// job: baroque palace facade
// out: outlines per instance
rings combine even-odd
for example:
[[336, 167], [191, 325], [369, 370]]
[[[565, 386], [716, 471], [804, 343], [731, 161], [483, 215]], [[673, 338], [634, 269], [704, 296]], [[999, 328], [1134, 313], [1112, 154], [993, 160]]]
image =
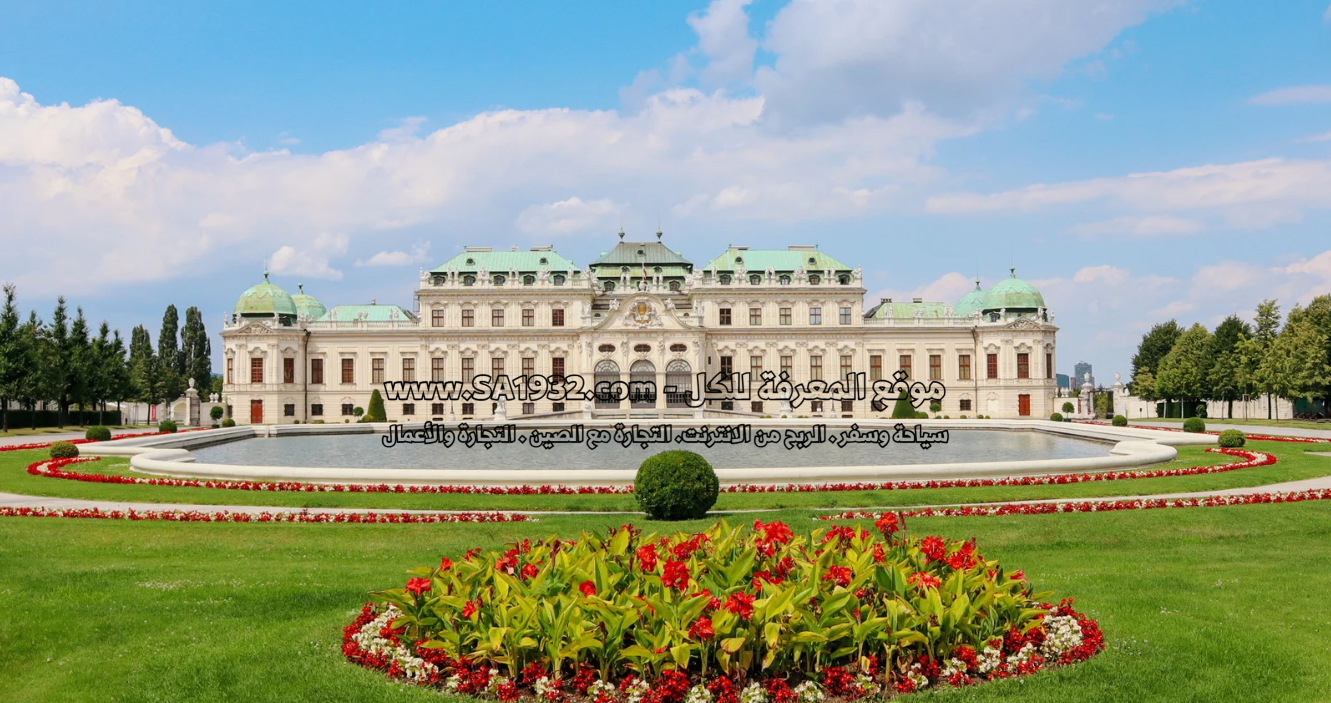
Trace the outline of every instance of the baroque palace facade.
[[[473, 246], [431, 271], [421, 273], [412, 310], [384, 304], [324, 306], [301, 289], [293, 296], [266, 280], [243, 293], [224, 325], [224, 400], [236, 423], [355, 422], [354, 409], [367, 407], [372, 390], [392, 381], [469, 381], [478, 374], [582, 376], [589, 390], [599, 381], [654, 381], [659, 394], [620, 401], [595, 400], [591, 409], [596, 417], [662, 417], [695, 415], [675, 389], [690, 388], [695, 373], [779, 371], [798, 384], [863, 371], [869, 379], [890, 378], [899, 369], [915, 380], [942, 380], [948, 391], [940, 414], [952, 416], [1046, 417], [1055, 410], [1056, 326], [1038, 290], [1012, 275], [985, 292], [979, 285], [954, 304], [884, 299], [866, 308], [862, 273], [810, 245], [765, 251], [733, 245], [701, 268], [658, 241], [628, 242], [621, 231], [615, 247], [581, 270], [549, 247], [502, 251]], [[487, 419], [495, 416], [493, 402], [385, 401], [388, 418], [394, 421]], [[892, 406], [876, 407], [868, 400], [805, 403], [794, 414], [819, 417], [888, 417]], [[507, 402], [506, 417], [586, 414], [582, 402]], [[707, 405], [705, 414], [777, 415], [778, 406], [755, 400]]]

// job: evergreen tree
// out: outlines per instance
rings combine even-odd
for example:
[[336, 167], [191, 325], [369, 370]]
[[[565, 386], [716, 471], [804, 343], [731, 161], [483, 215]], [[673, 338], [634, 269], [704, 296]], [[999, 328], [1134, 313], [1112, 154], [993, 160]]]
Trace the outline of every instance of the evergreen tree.
[[57, 401], [58, 409], [57, 425], [63, 429], [65, 425], [72, 387], [75, 377], [73, 347], [71, 343], [65, 298], [62, 296], [57, 299], [57, 305], [42, 341], [41, 368], [46, 381], [45, 385], [50, 397]]
[[1143, 336], [1138, 349], [1132, 360], [1132, 394], [1143, 397], [1137, 387], [1137, 378], [1141, 372], [1148, 370], [1158, 378], [1160, 363], [1169, 352], [1182, 332], [1176, 321], [1171, 319], [1167, 322], [1154, 325], [1150, 331]]
[[1264, 358], [1273, 345], [1280, 328], [1280, 307], [1275, 299], [1265, 299], [1257, 307], [1254, 322], [1254, 344], [1247, 348], [1245, 371], [1253, 390], [1267, 395], [1268, 419], [1272, 418], [1272, 401], [1271, 396], [1274, 392], [1275, 379], [1271, 374], [1275, 363], [1264, 365]]
[[898, 397], [894, 405], [891, 417], [895, 419], [914, 419], [916, 411], [911, 401], [911, 397], [908, 392], [902, 392]]
[[69, 333], [69, 352], [70, 374], [67, 380], [68, 388], [68, 404], [77, 404], [80, 411], [80, 419], [73, 424], [82, 424], [82, 414], [90, 400], [89, 368], [96, 362], [92, 359], [88, 325], [81, 307], [79, 307]]
[[130, 356], [129, 364], [134, 398], [151, 406], [156, 405], [162, 396], [162, 377], [160, 360], [153, 350], [150, 334], [146, 328], [141, 325], [135, 327], [132, 332], [129, 352]]
[[0, 313], [0, 432], [7, 432], [9, 428], [8, 410], [9, 402], [17, 400], [21, 376], [27, 372], [23, 365], [22, 348], [20, 341], [20, 317], [15, 303], [16, 287], [11, 283], [6, 283], [3, 288], [4, 303]]
[[105, 404], [109, 393], [109, 386], [112, 370], [110, 366], [110, 329], [108, 323], [103, 321], [99, 328], [97, 337], [91, 341], [89, 358], [90, 362], [85, 367], [85, 379], [89, 388], [88, 397], [98, 415], [97, 425], [104, 425]]
[[167, 400], [176, 399], [185, 389], [185, 361], [178, 342], [179, 322], [178, 311], [174, 305], [169, 305], [165, 312], [158, 340], [157, 362], [160, 379], [162, 397]]
[[30, 315], [27, 322], [20, 327], [17, 357], [20, 367], [27, 371], [21, 375], [14, 395], [21, 405], [30, 411], [31, 429], [35, 430], [37, 425], [36, 409], [38, 402], [49, 398], [49, 377], [43, 361], [47, 344], [44, 326], [34, 311]]
[[1242, 339], [1252, 336], [1252, 328], [1236, 315], [1231, 315], [1218, 325], [1212, 337], [1210, 354], [1213, 363], [1206, 379], [1209, 389], [1208, 398], [1225, 401], [1227, 405], [1227, 417], [1233, 418], [1233, 402], [1243, 394], [1244, 390], [1240, 382], [1241, 378], [1239, 354], [1236, 348]]
[[191, 307], [186, 310], [186, 319], [182, 334], [182, 357], [185, 361], [184, 378], [194, 378], [195, 387], [205, 398], [209, 391], [212, 377], [211, 356], [211, 347], [201, 314], [197, 307]]
[[120, 424], [124, 424], [123, 403], [130, 399], [133, 386], [129, 367], [125, 358], [126, 350], [123, 340], [118, 330], [115, 330], [110, 344], [107, 360], [108, 372], [106, 386], [108, 400], [115, 401], [121, 408]]
[[382, 397], [376, 387], [372, 392], [363, 421], [368, 422], [387, 422], [386, 412]]
[[1200, 324], [1195, 324], [1179, 336], [1168, 353], [1160, 362], [1156, 380], [1156, 393], [1167, 400], [1173, 398], [1186, 402], [1202, 398], [1206, 389], [1205, 383], [1211, 364], [1210, 354], [1211, 336], [1208, 330]]

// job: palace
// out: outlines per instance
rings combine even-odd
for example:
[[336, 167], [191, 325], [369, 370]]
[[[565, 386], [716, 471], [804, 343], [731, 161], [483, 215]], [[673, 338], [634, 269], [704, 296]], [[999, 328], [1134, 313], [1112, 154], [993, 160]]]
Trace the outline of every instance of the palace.
[[[672, 388], [689, 388], [694, 374], [776, 371], [799, 383], [864, 371], [872, 381], [903, 370], [912, 380], [941, 380], [948, 388], [939, 416], [1046, 417], [1055, 410], [1056, 327], [1040, 293], [1014, 274], [985, 291], [978, 285], [954, 304], [884, 299], [866, 308], [862, 272], [809, 245], [777, 250], [732, 246], [700, 268], [660, 241], [630, 242], [621, 233], [615, 247], [581, 269], [548, 246], [502, 251], [473, 246], [420, 277], [412, 309], [382, 304], [324, 306], [302, 288], [293, 296], [267, 280], [243, 292], [224, 325], [224, 396], [229, 415], [239, 423], [355, 422], [354, 409], [367, 407], [372, 389], [391, 381], [470, 381], [475, 374], [583, 376], [589, 389], [602, 380], [653, 381], [660, 394], [617, 401], [596, 400], [590, 410], [595, 417], [670, 417], [696, 414]], [[495, 416], [495, 403], [386, 401], [387, 418], [394, 421], [487, 419]], [[892, 409], [864, 400], [804, 404], [794, 414], [813, 417], [889, 417]], [[501, 411], [509, 418], [585, 415], [583, 404], [545, 401], [507, 404]], [[757, 400], [709, 404], [698, 412], [708, 417], [777, 415], [779, 408]]]

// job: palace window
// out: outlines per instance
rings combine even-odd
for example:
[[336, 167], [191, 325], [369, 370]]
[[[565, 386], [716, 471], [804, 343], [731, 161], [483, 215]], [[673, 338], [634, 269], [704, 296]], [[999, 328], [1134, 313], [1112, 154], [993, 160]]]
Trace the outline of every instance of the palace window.
[[561, 308], [555, 308], [551, 310], [551, 327], [563, 327], [565, 323], [565, 311]]
[[534, 327], [534, 309], [530, 308], [522, 308], [522, 327]]
[[852, 324], [852, 308], [845, 306], [839, 307], [839, 322], [843, 325], [848, 325]]
[[723, 326], [731, 326], [732, 314], [731, 308], [727, 307], [719, 308], [719, 324]]
[[344, 416], [350, 416], [354, 415], [354, 404], [349, 403], [345, 403], [341, 405], [341, 414]]
[[402, 406], [402, 416], [410, 416], [414, 415], [415, 410], [414, 403], [404, 403]]
[[463, 309], [461, 312], [461, 319], [462, 327], [467, 328], [475, 326], [475, 311], [472, 309]]
[[504, 310], [501, 308], [494, 308], [492, 311], [491, 327], [504, 327]]
[[234, 384], [234, 359], [229, 357], [226, 360], [226, 383], [229, 385]]
[[251, 358], [251, 364], [250, 383], [263, 383], [264, 379], [263, 358]]
[[810, 412], [813, 414], [821, 414], [823, 411], [823, 401], [819, 400], [811, 400], [810, 403]]
[[465, 357], [461, 359], [462, 367], [462, 381], [465, 385], [471, 383], [473, 379], [475, 371], [475, 357]]
[[851, 373], [853, 373], [853, 355], [840, 355], [840, 376], [842, 380], [849, 380]]
[[822, 356], [810, 356], [810, 380], [823, 380], [823, 361]]
[[295, 379], [294, 358], [283, 358], [283, 384], [295, 384]]
[[733, 356], [720, 356], [720, 372], [723, 376], [723, 378], [730, 378], [733, 374]]
[[780, 356], [780, 376], [785, 379], [790, 379], [793, 374], [793, 356]]
[[437, 307], [431, 309], [431, 322], [433, 327], [444, 327], [446, 320], [446, 309]]
[[971, 380], [971, 356], [968, 354], [962, 354], [958, 356], [959, 371], [958, 376], [959, 380]]
[[937, 354], [931, 354], [929, 357], [929, 380], [942, 380], [942, 356]]
[[756, 382], [763, 370], [763, 357], [758, 355], [750, 355], [750, 367], [751, 381]]
[[731, 276], [728, 274], [721, 274], [719, 278], [720, 285], [730, 285], [731, 281]]
[[288, 403], [283, 405], [283, 415], [287, 417], [295, 417], [295, 404]]
[[312, 384], [324, 384], [324, 360], [320, 358], [314, 358], [316, 359], [311, 359], [310, 378]]
[[779, 325], [788, 326], [792, 324], [792, 309], [789, 307], [783, 307], [779, 309]]
[[491, 357], [491, 374], [492, 378], [497, 378], [502, 375], [504, 375], [506, 370], [505, 363], [505, 358], [500, 356]]
[[469, 287], [475, 285], [476, 277], [473, 275], [464, 275], [462, 281], [464, 286], [468, 286]]
[[633, 351], [637, 353], [646, 353], [651, 351], [651, 346], [648, 344], [640, 343], [633, 346]]
[[841, 285], [850, 285], [851, 281], [851, 276], [844, 274], [838, 275], [838, 280]]
[[496, 275], [492, 277], [493, 284], [496, 286], [503, 286], [506, 281], [506, 277], [503, 275]]
[[416, 382], [416, 359], [413, 357], [403, 357], [402, 362], [402, 381], [407, 382]]
[[756, 286], [761, 285], [762, 281], [761, 275], [757, 274], [753, 274], [749, 276], [749, 283]]
[[811, 285], [818, 285], [821, 281], [821, 277], [818, 275], [812, 275], [807, 279]]
[[611, 344], [602, 344], [598, 346], [598, 351], [602, 353], [613, 353], [615, 350], [615, 346]]
[[318, 417], [323, 415], [323, 404], [312, 404], [310, 407], [310, 412], [311, 416]]
[[751, 412], [756, 413], [763, 413], [763, 401], [751, 401]]
[[552, 279], [555, 286], [561, 286], [565, 284], [566, 278], [563, 274], [555, 274]]
[[551, 357], [552, 371], [551, 375], [554, 381], [559, 382], [563, 381], [565, 374], [565, 361], [564, 357]]
[[434, 416], [442, 416], [445, 412], [444, 403], [432, 403], [431, 408], [431, 414]]
[[530, 415], [535, 413], [535, 403], [529, 402], [524, 402], [522, 405], [522, 413], [525, 415]]
[[883, 371], [883, 359], [882, 355], [870, 355], [869, 374], [871, 381], [876, 380], [881, 380]]
[[461, 404], [461, 408], [463, 416], [474, 416], [475, 412], [475, 408], [474, 403], [470, 402], [466, 402]]
[[687, 351], [687, 345], [680, 343], [671, 344], [669, 348], [671, 352], [675, 352], [678, 353]]
[[987, 378], [992, 379], [998, 379], [998, 353], [988, 353], [986, 356]]
[[761, 308], [753, 307], [749, 309], [749, 324], [752, 326], [760, 326], [762, 323], [762, 312]]
[[912, 356], [908, 354], [899, 355], [899, 370], [903, 371], [908, 379], [913, 378], [912, 360]]
[[822, 319], [822, 312], [821, 307], [809, 307], [809, 325], [821, 325]]
[[522, 377], [530, 377], [535, 375], [535, 357], [522, 357], [521, 361]]
[[959, 400], [959, 409], [962, 411], [971, 411], [971, 399], [967, 398], [964, 398]]
[[524, 286], [532, 286], [535, 282], [535, 277], [530, 275], [524, 275], [522, 280]]
[[346, 384], [354, 383], [354, 366], [355, 360], [352, 358], [343, 358], [341, 361], [341, 383]]
[[381, 357], [375, 357], [371, 359], [372, 366], [371, 370], [372, 374], [371, 383], [376, 385], [384, 382], [385, 359]]
[[1017, 377], [1020, 379], [1026, 379], [1030, 378], [1029, 370], [1029, 353], [1019, 352], [1017, 355]]
[[441, 382], [445, 380], [445, 359], [441, 357], [433, 357], [431, 360], [431, 381], [437, 382]]
[[854, 411], [854, 401], [850, 400], [840, 400], [841, 410], [844, 413], [850, 413]]
[[1046, 353], [1045, 357], [1046, 379], [1053, 379], [1054, 377], [1052, 353]]

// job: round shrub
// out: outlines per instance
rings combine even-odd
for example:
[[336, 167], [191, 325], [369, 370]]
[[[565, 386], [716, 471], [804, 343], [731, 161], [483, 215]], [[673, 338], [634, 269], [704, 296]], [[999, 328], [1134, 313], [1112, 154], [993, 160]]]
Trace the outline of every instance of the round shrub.
[[106, 426], [92, 426], [87, 429], [85, 433], [85, 439], [99, 441], [109, 441], [111, 438], [111, 432]]
[[917, 411], [914, 415], [914, 419], [928, 419], [929, 417], [928, 412]]
[[177, 424], [171, 420], [163, 420], [159, 425], [158, 431], [165, 433], [174, 433], [178, 431]]
[[1064, 402], [1061, 409], [1065, 413], [1071, 413], [1075, 411], [1074, 405], [1070, 402]]
[[234, 427], [236, 424], [234, 418], [227, 418], [222, 420], [221, 425], [223, 428]]
[[1113, 416], [1112, 421], [1112, 425], [1120, 427], [1127, 426], [1128, 422], [1126, 417], [1120, 414]]
[[941, 403], [937, 401], [931, 401], [929, 408], [931, 412], [937, 413], [941, 411], [942, 407]]
[[210, 417], [215, 421], [220, 420], [224, 414], [224, 409], [220, 406], [213, 406], [210, 411]]
[[1205, 432], [1205, 423], [1201, 418], [1197, 417], [1186, 418], [1183, 424], [1183, 429], [1185, 432], [1196, 433]]
[[1232, 429], [1221, 431], [1218, 440], [1219, 447], [1230, 448], [1236, 448], [1243, 447], [1246, 441], [1245, 435], [1240, 430]]
[[1052, 413], [1049, 419], [1055, 422], [1063, 422], [1063, 417], [1060, 413], [1056, 412]]
[[668, 450], [649, 457], [640, 465], [634, 481], [634, 495], [640, 507], [653, 520], [680, 520], [701, 518], [716, 502], [719, 492], [719, 480], [709, 463], [697, 453], [680, 450]]
[[70, 442], [66, 441], [58, 441], [52, 443], [49, 448], [49, 454], [51, 459], [70, 458], [79, 457], [79, 450], [77, 446]]

